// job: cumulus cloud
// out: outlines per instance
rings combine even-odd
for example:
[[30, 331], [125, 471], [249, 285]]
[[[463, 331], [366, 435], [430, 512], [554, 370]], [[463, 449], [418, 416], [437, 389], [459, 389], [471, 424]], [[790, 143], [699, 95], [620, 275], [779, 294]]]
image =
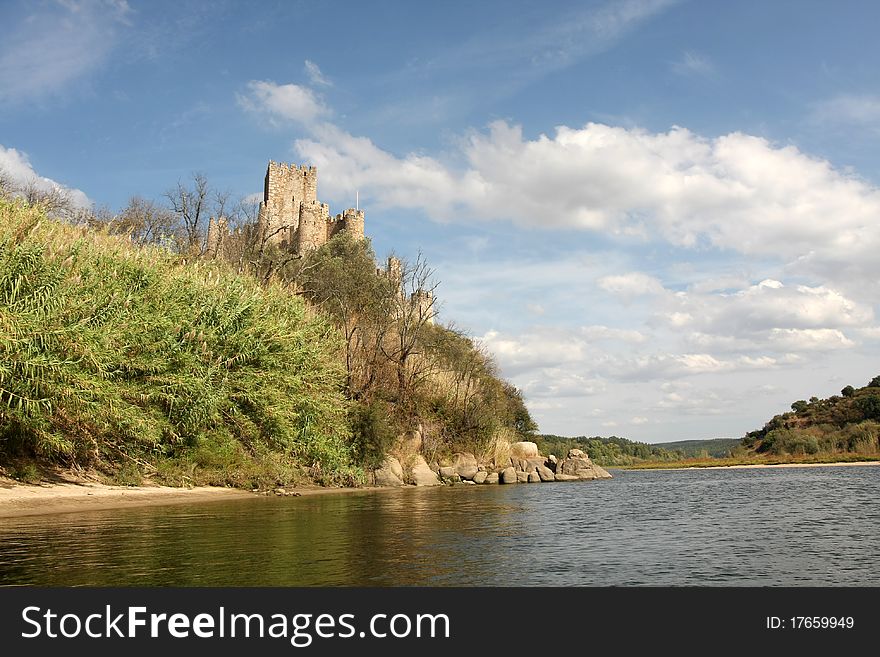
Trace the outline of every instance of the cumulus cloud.
[[312, 89], [297, 84], [277, 84], [271, 81], [260, 81], [254, 80], [247, 83], [247, 92], [236, 96], [240, 106], [249, 111], [264, 114], [274, 120], [281, 119], [301, 124], [310, 125], [318, 119], [326, 117], [330, 113], [329, 109]]
[[33, 168], [26, 154], [13, 148], [7, 148], [0, 144], [0, 174], [8, 178], [14, 188], [23, 188], [31, 185], [40, 191], [45, 192], [59, 191], [65, 193], [75, 207], [82, 208], [90, 207], [92, 203], [85, 193], [80, 190], [66, 186], [51, 179], [37, 174]]
[[685, 249], [715, 249], [784, 261], [796, 272], [831, 275], [838, 270], [861, 281], [880, 279], [880, 266], [873, 254], [880, 250], [880, 190], [792, 146], [777, 146], [759, 137], [734, 132], [710, 140], [679, 126], [662, 133], [590, 123], [581, 128], [558, 127], [554, 135], [525, 139], [519, 126], [497, 120], [484, 132], [474, 132], [459, 143], [460, 166], [421, 154], [393, 155], [366, 138], [352, 136], [334, 125], [321, 125], [307, 138], [296, 140], [295, 149], [301, 157], [324, 167], [323, 186], [332, 196], [356, 188], [368, 190], [376, 206], [419, 209], [437, 220], [509, 220], [528, 227], [601, 231], [604, 235], [662, 240]]
[[874, 321], [873, 309], [868, 305], [856, 302], [835, 289], [826, 286], [786, 285], [774, 279], [767, 279], [734, 293], [700, 294], [679, 293], [668, 295], [668, 301], [676, 310], [665, 315], [671, 324], [678, 327], [689, 326], [699, 331], [725, 335], [748, 335], [771, 330], [790, 330], [801, 331], [798, 335], [804, 336], [803, 329], [814, 330], [811, 335], [829, 337], [831, 333], [818, 333], [814, 331], [866, 326]]
[[0, 104], [11, 104], [36, 100], [64, 91], [73, 83], [102, 66], [119, 42], [121, 31], [129, 22], [132, 11], [125, 0], [68, 0], [64, 2], [34, 5], [19, 24], [4, 29], [4, 37], [0, 44]]

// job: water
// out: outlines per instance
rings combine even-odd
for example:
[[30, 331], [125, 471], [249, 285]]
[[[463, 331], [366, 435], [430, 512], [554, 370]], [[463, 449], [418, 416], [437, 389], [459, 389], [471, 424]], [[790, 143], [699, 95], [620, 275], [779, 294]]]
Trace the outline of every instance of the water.
[[831, 467], [816, 468], [679, 471], [614, 471], [614, 480], [540, 485], [449, 487], [293, 498], [255, 498], [181, 506], [156, 507], [0, 520], [0, 584], [57, 585], [399, 586], [410, 585], [473, 586], [728, 585], [880, 585], [880, 467]]

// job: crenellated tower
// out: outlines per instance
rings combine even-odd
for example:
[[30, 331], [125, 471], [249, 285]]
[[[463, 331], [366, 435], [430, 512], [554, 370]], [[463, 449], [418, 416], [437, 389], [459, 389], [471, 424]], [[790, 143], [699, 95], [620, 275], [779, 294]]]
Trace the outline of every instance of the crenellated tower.
[[327, 204], [319, 202], [317, 198], [317, 168], [312, 166], [279, 163], [269, 161], [264, 184], [264, 197], [259, 208], [258, 225], [266, 242], [302, 254], [320, 247], [335, 235], [344, 230], [348, 231], [356, 239], [364, 239], [364, 211], [350, 208], [332, 218]]

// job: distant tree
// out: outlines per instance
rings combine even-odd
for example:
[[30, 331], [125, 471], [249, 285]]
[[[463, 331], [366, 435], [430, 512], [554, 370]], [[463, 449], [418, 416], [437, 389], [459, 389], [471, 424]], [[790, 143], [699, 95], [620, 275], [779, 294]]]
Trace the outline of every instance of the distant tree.
[[853, 397], [855, 393], [855, 390], [853, 386], [849, 385], [848, 385], [842, 389], [841, 393], [843, 397]]
[[142, 246], [149, 244], [160, 244], [174, 237], [176, 221], [175, 214], [150, 200], [146, 200], [138, 196], [132, 196], [126, 206], [109, 224], [111, 232], [129, 235], [132, 242]]
[[880, 375], [876, 376], [869, 382], [868, 387], [880, 387]]
[[165, 192], [165, 197], [168, 201], [171, 211], [177, 216], [181, 233], [181, 250], [185, 252], [202, 252], [204, 248], [203, 242], [204, 228], [210, 213], [209, 204], [210, 187], [204, 174], [198, 173], [192, 173], [192, 186], [188, 187], [178, 180], [176, 187]]
[[811, 396], [813, 397], [810, 397], [809, 402], [811, 404], [815, 404], [819, 402], [819, 398], [815, 396]]
[[794, 412], [798, 413], [802, 412], [806, 410], [808, 406], [808, 402], [804, 400], [800, 400], [791, 404], [791, 407]]

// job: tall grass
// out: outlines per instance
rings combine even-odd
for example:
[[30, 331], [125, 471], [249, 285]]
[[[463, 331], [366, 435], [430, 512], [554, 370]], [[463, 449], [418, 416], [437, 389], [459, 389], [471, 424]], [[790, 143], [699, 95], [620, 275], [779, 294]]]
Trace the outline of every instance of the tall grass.
[[125, 461], [149, 466], [175, 458], [192, 464], [213, 461], [215, 468], [272, 455], [272, 462], [298, 465], [312, 477], [329, 482], [358, 478], [358, 471], [352, 467], [343, 387], [345, 378], [340, 337], [324, 317], [309, 312], [303, 302], [276, 285], [263, 286], [216, 263], [192, 262], [160, 249], [134, 247], [125, 240], [49, 220], [40, 209], [0, 198], [0, 454], [28, 453], [69, 463], [96, 465]]

